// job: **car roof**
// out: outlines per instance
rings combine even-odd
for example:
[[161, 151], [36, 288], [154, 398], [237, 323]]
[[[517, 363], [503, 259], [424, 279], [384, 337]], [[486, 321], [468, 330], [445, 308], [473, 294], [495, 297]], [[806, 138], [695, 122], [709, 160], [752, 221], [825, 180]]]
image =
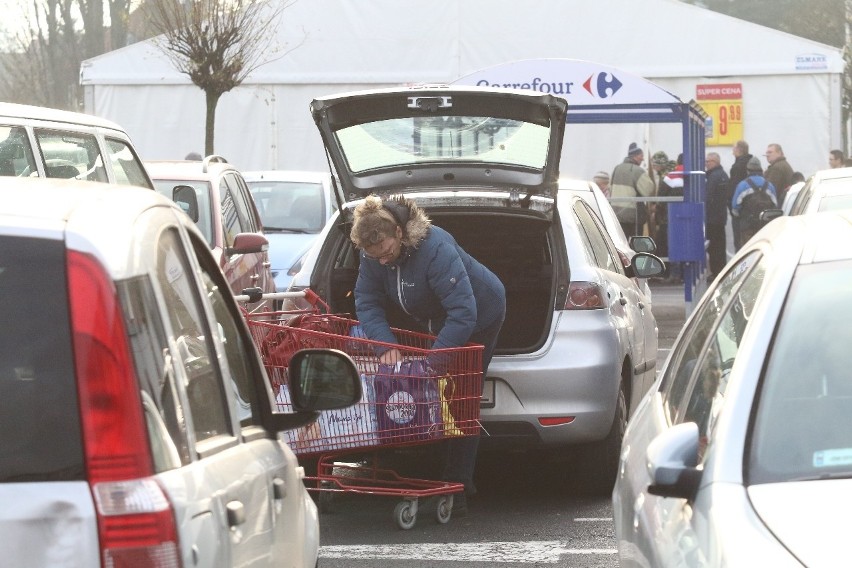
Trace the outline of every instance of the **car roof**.
[[[179, 209], [172, 201], [149, 189], [129, 186], [120, 188], [91, 181], [39, 178], [2, 177], [0, 181], [0, 233], [28, 235], [65, 240], [71, 248], [93, 252], [107, 266], [115, 277], [125, 274], [129, 266], [135, 262], [133, 251], [134, 236], [129, 230], [141, 213], [152, 208], [160, 207], [179, 213]], [[174, 216], [177, 221], [185, 219], [184, 226], [191, 230], [196, 230], [188, 217], [180, 213]]]
[[782, 216], [772, 221], [754, 237], [771, 242], [775, 250], [802, 251], [796, 264], [806, 264], [819, 262], [852, 259], [852, 248], [849, 244], [852, 240], [852, 210], [815, 213], [806, 215]]
[[206, 180], [220, 175], [226, 171], [237, 171], [235, 166], [226, 162], [206, 161], [168, 160], [152, 160], [143, 162], [151, 179], [164, 179]]
[[247, 182], [265, 180], [272, 181], [318, 182], [316, 183], [328, 182], [330, 179], [330, 172], [295, 170], [257, 170], [255, 171], [246, 171], [242, 172], [244, 178]]
[[116, 123], [93, 115], [37, 106], [12, 103], [0, 102], [0, 116], [26, 120], [40, 120], [80, 125], [100, 127], [123, 131], [122, 127]]

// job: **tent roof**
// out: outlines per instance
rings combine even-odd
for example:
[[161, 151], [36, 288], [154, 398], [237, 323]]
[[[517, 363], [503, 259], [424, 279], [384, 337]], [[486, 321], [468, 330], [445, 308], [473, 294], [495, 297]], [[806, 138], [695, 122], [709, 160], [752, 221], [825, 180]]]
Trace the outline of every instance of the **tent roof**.
[[[843, 73], [842, 50], [673, 0], [524, 0], [521, 8], [516, 0], [374, 0], [358, 3], [341, 0], [314, 0], [295, 3], [284, 10], [274, 48], [279, 49], [278, 58], [256, 69], [245, 83], [348, 84], [401, 84], [423, 82], [450, 82], [459, 77], [509, 61], [545, 58], [569, 58], [599, 62], [648, 78]], [[148, 40], [82, 62], [81, 84], [190, 84], [189, 78], [177, 72], [164, 54]], [[518, 18], [519, 7], [530, 17]]]

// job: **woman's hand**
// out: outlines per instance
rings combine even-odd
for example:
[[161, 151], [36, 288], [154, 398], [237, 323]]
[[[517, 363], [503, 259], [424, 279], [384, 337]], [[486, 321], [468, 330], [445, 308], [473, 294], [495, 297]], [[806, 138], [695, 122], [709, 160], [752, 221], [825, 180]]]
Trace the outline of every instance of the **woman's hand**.
[[382, 354], [379, 358], [380, 363], [391, 365], [393, 365], [398, 362], [402, 361], [402, 356], [399, 350], [394, 348], [389, 350]]

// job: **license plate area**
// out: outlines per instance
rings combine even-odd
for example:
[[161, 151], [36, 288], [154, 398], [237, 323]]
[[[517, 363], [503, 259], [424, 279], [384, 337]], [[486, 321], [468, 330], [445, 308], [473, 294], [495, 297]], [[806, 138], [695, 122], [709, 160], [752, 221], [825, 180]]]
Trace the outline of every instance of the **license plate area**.
[[496, 386], [496, 382], [492, 379], [485, 378], [483, 385], [483, 388], [480, 403], [480, 408], [492, 408], [495, 406]]

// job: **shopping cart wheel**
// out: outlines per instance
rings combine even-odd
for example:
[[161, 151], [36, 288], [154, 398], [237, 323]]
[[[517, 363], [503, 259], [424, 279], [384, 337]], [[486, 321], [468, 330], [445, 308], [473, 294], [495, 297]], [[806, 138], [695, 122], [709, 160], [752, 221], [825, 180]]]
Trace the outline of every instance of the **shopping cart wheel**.
[[398, 525], [401, 529], [406, 530], [410, 529], [415, 525], [417, 513], [417, 508], [416, 501], [405, 500], [398, 503], [395, 508], [394, 515]]
[[453, 495], [440, 496], [437, 502], [436, 519], [438, 523], [445, 524], [451, 519], [453, 500]]

